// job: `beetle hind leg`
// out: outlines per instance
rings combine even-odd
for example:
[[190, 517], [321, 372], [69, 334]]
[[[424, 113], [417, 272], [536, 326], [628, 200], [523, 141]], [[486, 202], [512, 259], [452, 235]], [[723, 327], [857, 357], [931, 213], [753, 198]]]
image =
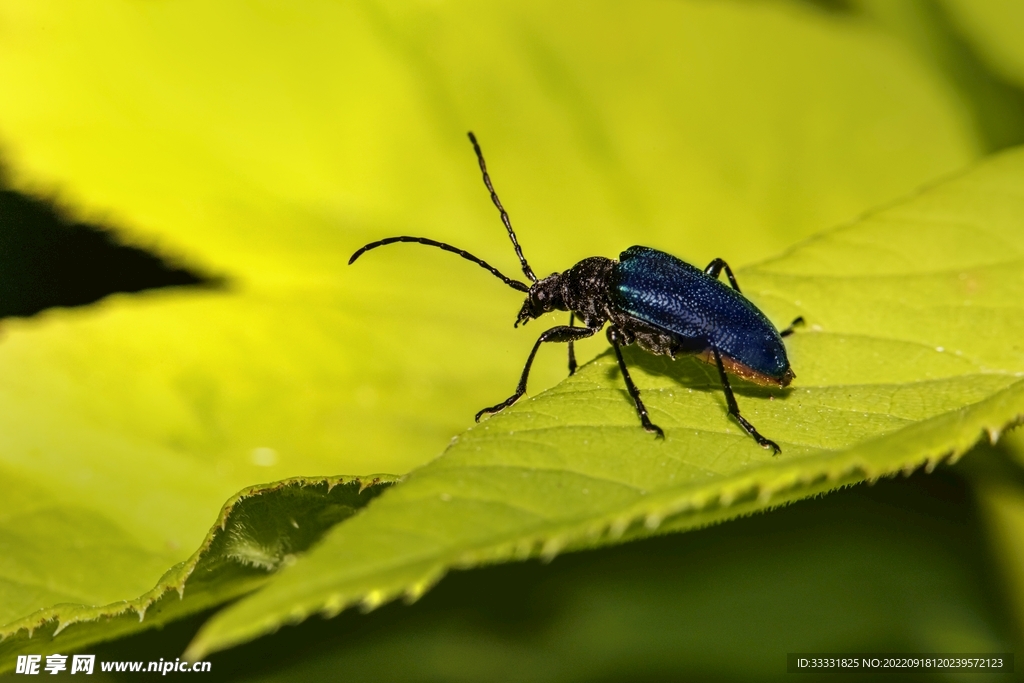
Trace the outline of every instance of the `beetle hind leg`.
[[781, 449], [776, 443], [762, 436], [752, 424], [741, 415], [727, 376], [719, 351], [712, 347], [711, 351], [719, 372], [728, 407], [728, 411], [739, 423], [743, 428], [761, 447], [772, 450], [774, 455], [780, 454]]
[[780, 337], [785, 337], [789, 336], [794, 333], [796, 327], [805, 325], [805, 321], [803, 316], [799, 316], [794, 319], [788, 327], [780, 332]]
[[664, 438], [664, 431], [650, 420], [647, 410], [640, 397], [640, 392], [633, 381], [629, 373], [622, 354], [620, 346], [625, 342], [621, 331], [613, 326], [608, 328], [607, 336], [614, 350], [620, 370], [629, 393], [634, 402], [642, 426], [647, 432], [655, 434], [657, 438]]
[[717, 279], [723, 268], [731, 285], [736, 292], [741, 292], [740, 288], [734, 275], [731, 269], [725, 261], [720, 258], [715, 258], [705, 269], [704, 273], [712, 278]]

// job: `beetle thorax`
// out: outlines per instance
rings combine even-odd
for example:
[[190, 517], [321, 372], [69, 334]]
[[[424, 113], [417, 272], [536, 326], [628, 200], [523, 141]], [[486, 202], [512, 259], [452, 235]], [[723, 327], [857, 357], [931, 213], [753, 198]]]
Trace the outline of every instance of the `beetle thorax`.
[[572, 311], [587, 327], [601, 326], [608, 318], [609, 303], [608, 296], [609, 276], [616, 261], [601, 257], [592, 257], [583, 260], [563, 273], [555, 273], [534, 284], [517, 318], [517, 325], [554, 310]]

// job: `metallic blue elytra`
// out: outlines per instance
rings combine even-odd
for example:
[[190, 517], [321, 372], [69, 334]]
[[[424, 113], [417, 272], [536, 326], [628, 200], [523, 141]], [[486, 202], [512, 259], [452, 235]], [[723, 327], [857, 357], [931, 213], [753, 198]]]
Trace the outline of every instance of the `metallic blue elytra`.
[[[527, 295], [516, 320], [516, 327], [556, 310], [570, 312], [569, 324], [554, 326], [542, 333], [531, 350], [514, 394], [501, 403], [478, 411], [476, 418], [508, 408], [525, 394], [531, 366], [539, 347], [547, 341], [568, 344], [570, 376], [577, 369], [572, 343], [595, 335], [607, 326], [607, 337], [614, 351], [622, 377], [644, 429], [663, 438], [664, 431], [652, 422], [626, 364], [620, 347], [635, 344], [649, 353], [660, 355], [692, 354], [717, 367], [729, 413], [760, 446], [779, 454], [779, 445], [763, 436], [741, 415], [727, 375], [732, 374], [765, 386], [786, 387], [794, 377], [782, 340], [802, 318], [780, 333], [757, 307], [743, 297], [732, 271], [723, 259], [715, 259], [702, 271], [666, 253], [637, 245], [622, 252], [618, 261], [602, 257], [587, 257], [564, 272], [539, 279], [527, 262], [507, 214], [492, 185], [482, 153], [474, 135], [469, 132], [486, 188], [503, 222], [529, 284], [510, 278], [483, 260], [452, 245], [424, 237], [404, 236], [389, 237], [365, 245], [352, 254], [349, 265], [369, 250], [396, 243], [413, 243], [442, 249], [479, 265], [514, 289]], [[717, 279], [724, 269], [731, 287]]]
[[787, 386], [794, 377], [781, 336], [764, 314], [738, 291], [701, 270], [669, 254], [649, 247], [633, 246], [623, 252], [612, 276], [611, 297], [620, 310], [677, 338], [681, 352], [703, 353], [712, 348], [719, 350], [728, 370], [748, 380], [764, 385]]

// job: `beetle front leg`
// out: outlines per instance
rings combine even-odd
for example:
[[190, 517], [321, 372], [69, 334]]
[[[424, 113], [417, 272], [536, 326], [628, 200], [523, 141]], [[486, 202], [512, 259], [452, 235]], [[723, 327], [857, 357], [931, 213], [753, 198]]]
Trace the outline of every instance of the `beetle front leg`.
[[751, 423], [741, 416], [739, 409], [727, 377], [721, 358], [720, 354], [717, 349], [712, 348], [711, 350], [718, 369], [726, 398], [729, 412], [740, 424], [749, 435], [754, 438], [757, 443], [764, 448], [771, 448], [774, 456], [781, 452], [780, 447], [774, 442], [762, 436]]
[[727, 263], [722, 258], [716, 258], [705, 269], [705, 274], [713, 278], [717, 279], [721, 271], [724, 269], [731, 285], [737, 292], [741, 292], [733, 273]]
[[640, 397], [640, 392], [634, 383], [627, 369], [620, 347], [626, 341], [621, 331], [615, 327], [609, 327], [607, 334], [608, 339], [614, 349], [621, 372], [628, 391], [633, 400], [642, 425], [647, 432], [654, 433], [659, 438], [664, 438], [664, 433], [662, 429], [650, 421], [647, 410]]
[[599, 328], [563, 326], [558, 326], [549, 329], [541, 334], [529, 355], [515, 393], [502, 403], [483, 409], [476, 414], [475, 420], [479, 421], [482, 415], [496, 413], [513, 404], [526, 393], [527, 383], [530, 370], [536, 354], [542, 343], [549, 342], [570, 342], [589, 337], [595, 334]]

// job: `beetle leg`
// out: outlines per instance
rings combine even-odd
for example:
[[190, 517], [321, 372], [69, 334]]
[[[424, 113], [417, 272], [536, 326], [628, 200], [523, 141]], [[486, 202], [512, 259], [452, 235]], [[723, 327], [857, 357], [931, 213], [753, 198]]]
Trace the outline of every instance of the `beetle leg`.
[[789, 326], [784, 330], [780, 332], [780, 337], [786, 337], [794, 333], [794, 329], [795, 327], [804, 325], [805, 321], [802, 315], [793, 320]]
[[640, 398], [640, 392], [634, 383], [629, 373], [620, 348], [622, 337], [621, 331], [615, 327], [609, 327], [607, 335], [616, 355], [619, 367], [628, 391], [633, 400], [642, 425], [647, 432], [654, 433], [659, 438], [664, 438], [664, 433], [662, 429], [650, 421], [647, 410]]
[[730, 385], [718, 350], [712, 347], [711, 351], [716, 363], [720, 376], [728, 406], [729, 413], [735, 418], [749, 435], [763, 448], [771, 448], [774, 456], [781, 452], [780, 447], [774, 442], [762, 436], [751, 423], [741, 416], [739, 409]]
[[717, 279], [722, 269], [724, 269], [731, 285], [737, 292], [741, 292], [740, 288], [729, 265], [722, 258], [716, 258], [705, 269], [705, 274], [713, 278]]
[[475, 416], [475, 420], [479, 421], [482, 415], [496, 413], [513, 404], [526, 393], [527, 382], [531, 367], [537, 352], [543, 342], [569, 342], [589, 337], [595, 334], [601, 328], [557, 326], [547, 330], [541, 334], [529, 355], [515, 393], [500, 404], [480, 410]]
[[[571, 339], [568, 343], [568, 362], [569, 376], [573, 376], [577, 368], [577, 362], [575, 357], [573, 341]], [[569, 326], [570, 328], [574, 326], [574, 313], [571, 312]]]

